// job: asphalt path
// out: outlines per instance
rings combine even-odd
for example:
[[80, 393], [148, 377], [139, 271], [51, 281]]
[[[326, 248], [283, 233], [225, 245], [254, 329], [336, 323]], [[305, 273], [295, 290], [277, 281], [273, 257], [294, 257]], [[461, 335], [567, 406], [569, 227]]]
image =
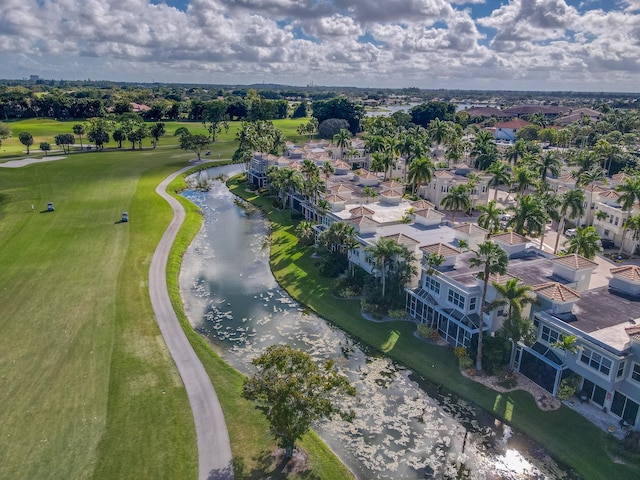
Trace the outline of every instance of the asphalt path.
[[179, 175], [194, 165], [190, 165], [172, 174], [158, 185], [156, 192], [167, 201], [172, 208], [174, 216], [158, 245], [152, 259], [149, 275], [149, 289], [151, 301], [159, 327], [186, 389], [195, 422], [198, 450], [199, 480], [233, 480], [232, 453], [226, 423], [216, 393], [204, 368], [191, 346], [180, 324], [171, 304], [168, 292], [166, 278], [166, 270], [169, 253], [178, 231], [185, 218], [185, 210], [177, 200], [166, 193], [167, 185]]

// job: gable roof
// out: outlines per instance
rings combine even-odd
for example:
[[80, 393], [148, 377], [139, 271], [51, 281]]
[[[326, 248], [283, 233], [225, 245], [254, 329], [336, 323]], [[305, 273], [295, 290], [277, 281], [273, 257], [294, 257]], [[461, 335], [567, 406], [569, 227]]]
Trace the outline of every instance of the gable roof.
[[393, 234], [384, 236], [384, 238], [392, 239], [401, 245], [406, 247], [410, 250], [412, 250], [421, 242], [401, 233]]
[[455, 227], [453, 229], [460, 232], [464, 233], [468, 235], [488, 234], [489, 232], [488, 230], [483, 228], [476, 224], [466, 223]]
[[356, 207], [349, 210], [349, 214], [350, 213], [354, 216], [358, 216], [371, 215], [375, 214], [375, 211], [366, 207], [361, 205], [361, 206]]
[[422, 199], [418, 200], [410, 203], [410, 206], [414, 208], [414, 210], [419, 210], [424, 209], [435, 208], [434, 204], [426, 200]]

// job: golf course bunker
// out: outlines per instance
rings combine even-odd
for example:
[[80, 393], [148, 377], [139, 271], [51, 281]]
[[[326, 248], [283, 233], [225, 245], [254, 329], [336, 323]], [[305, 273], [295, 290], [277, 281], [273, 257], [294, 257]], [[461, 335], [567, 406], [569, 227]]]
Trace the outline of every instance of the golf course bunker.
[[48, 162], [59, 160], [66, 158], [66, 156], [49, 156], [42, 158], [27, 158], [19, 160], [14, 160], [3, 163], [0, 163], [0, 167], [7, 168], [18, 168], [26, 166], [37, 163]]

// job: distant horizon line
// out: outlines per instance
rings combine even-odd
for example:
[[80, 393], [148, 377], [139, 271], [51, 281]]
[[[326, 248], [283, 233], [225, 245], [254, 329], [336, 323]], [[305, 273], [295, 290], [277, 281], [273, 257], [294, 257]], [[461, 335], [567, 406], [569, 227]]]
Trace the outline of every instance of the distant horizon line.
[[340, 85], [322, 85], [312, 84], [302, 85], [262, 82], [249, 84], [233, 83], [172, 82], [160, 81], [126, 81], [99, 79], [61, 79], [38, 77], [37, 79], [25, 78], [6, 78], [0, 79], [0, 83], [7, 82], [35, 82], [41, 81], [46, 82], [78, 82], [124, 84], [163, 86], [169, 86], [173, 85], [181, 86], [238, 87], [257, 88], [280, 87], [313, 90], [329, 89], [362, 90], [387, 90], [391, 91], [416, 90], [423, 92], [467, 92], [490, 93], [518, 93], [559, 94], [573, 95], [577, 94], [584, 95], [590, 94], [602, 96], [620, 95], [627, 96], [640, 95], [640, 92], [630, 91], [558, 90], [526, 90], [461, 88], [424, 88], [412, 86], [406, 87], [386, 87], [368, 86], [364, 87]]

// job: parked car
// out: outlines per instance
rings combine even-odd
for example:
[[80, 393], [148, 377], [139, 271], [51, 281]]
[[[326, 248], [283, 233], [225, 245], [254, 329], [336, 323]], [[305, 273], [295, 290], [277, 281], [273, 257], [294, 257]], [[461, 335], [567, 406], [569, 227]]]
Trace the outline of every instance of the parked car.
[[47, 211], [51, 212], [54, 211], [54, 206], [53, 202], [48, 202], [47, 207]]
[[507, 221], [511, 220], [512, 216], [513, 215], [507, 214], [503, 214], [500, 218], [501, 221]]
[[121, 218], [121, 222], [125, 223], [128, 222], [128, 213], [126, 212], [122, 212]]
[[611, 249], [615, 248], [615, 244], [613, 240], [604, 238], [606, 239], [601, 239], [601, 244], [604, 250], [605, 249]]
[[565, 232], [565, 236], [570, 238], [571, 237], [575, 236], [576, 234], [577, 233], [575, 228], [570, 228], [572, 229], [567, 229]]

